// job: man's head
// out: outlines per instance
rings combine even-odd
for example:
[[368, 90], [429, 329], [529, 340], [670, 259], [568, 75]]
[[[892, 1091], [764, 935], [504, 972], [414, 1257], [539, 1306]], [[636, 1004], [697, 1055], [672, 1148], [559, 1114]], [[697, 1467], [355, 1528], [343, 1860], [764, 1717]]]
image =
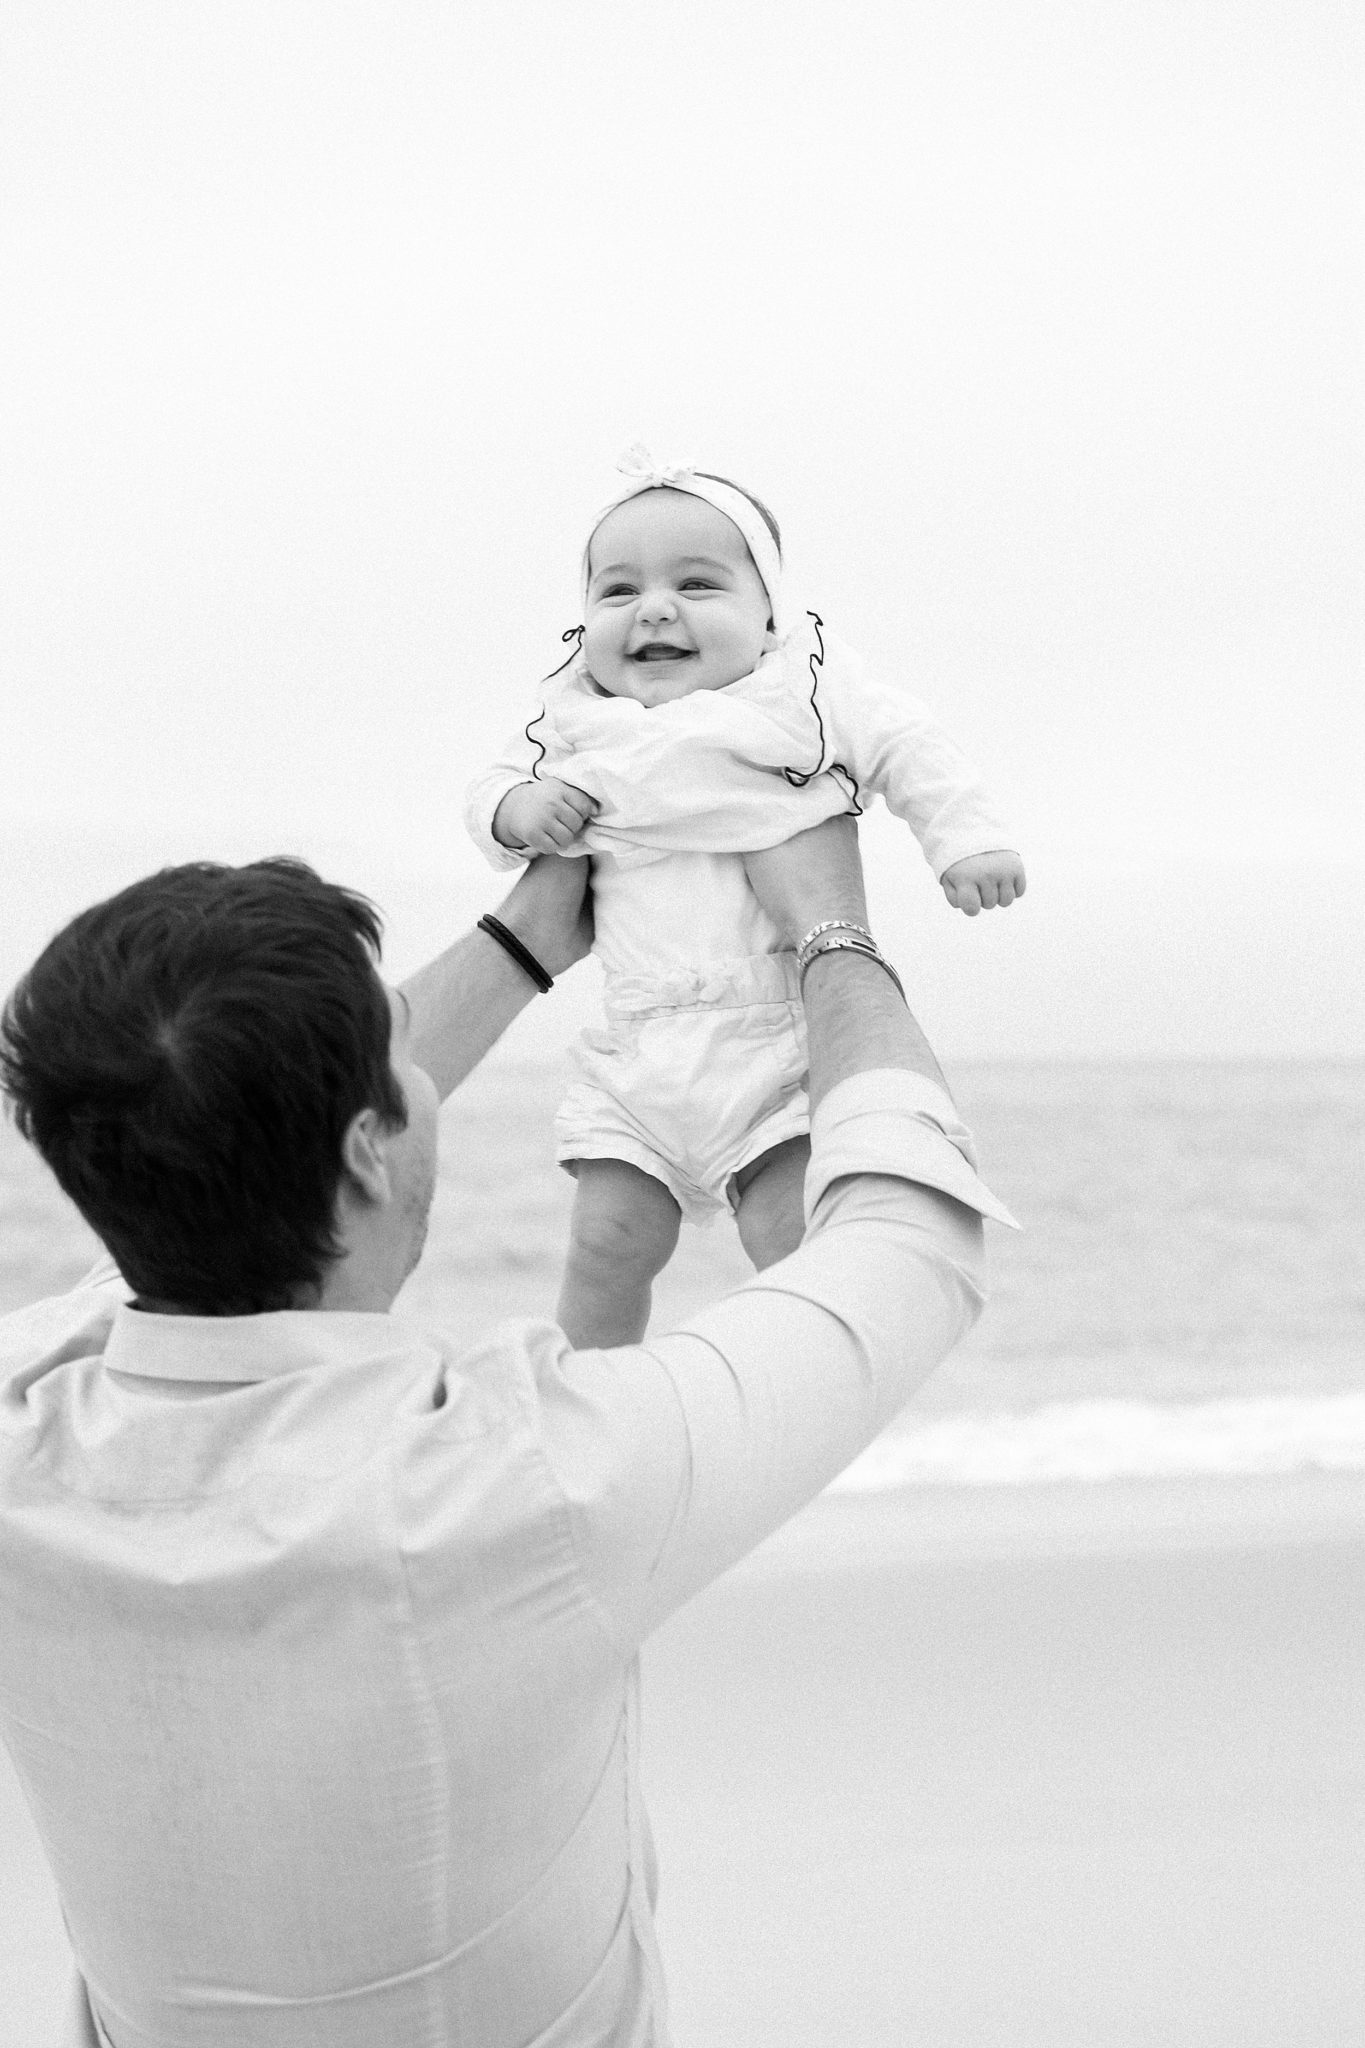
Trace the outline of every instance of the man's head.
[[[634, 697], [648, 707], [697, 691], [721, 689], [750, 673], [776, 642], [772, 598], [743, 531], [729, 514], [704, 496], [662, 484], [636, 493], [608, 511], [593, 531], [587, 552], [584, 657], [589, 674], [608, 694]], [[776, 527], [762, 507], [725, 482], [726, 501], [745, 500], [757, 521], [760, 514], [776, 540]]]
[[[434, 1090], [406, 1058], [401, 998], [394, 1007], [376, 969], [381, 925], [372, 905], [296, 861], [278, 858], [235, 869], [202, 863], [164, 870], [81, 914], [53, 939], [10, 998], [0, 1025], [0, 1077], [17, 1121], [142, 1299], [204, 1314], [244, 1314], [302, 1305], [315, 1298], [345, 1248], [337, 1222], [345, 1204], [389, 1203], [382, 1153], [387, 1141], [402, 1155], [396, 1204], [418, 1248], [434, 1169]], [[409, 1131], [411, 1100], [424, 1083], [418, 1131]]]

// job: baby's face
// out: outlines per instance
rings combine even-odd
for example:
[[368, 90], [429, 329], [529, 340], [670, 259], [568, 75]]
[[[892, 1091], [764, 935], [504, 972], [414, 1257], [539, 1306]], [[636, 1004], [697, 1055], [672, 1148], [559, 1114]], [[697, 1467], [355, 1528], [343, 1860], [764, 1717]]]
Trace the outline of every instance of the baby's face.
[[626, 501], [604, 517], [591, 539], [584, 651], [589, 672], [601, 689], [651, 707], [698, 690], [718, 690], [750, 673], [775, 641], [768, 628], [770, 609], [767, 593], [737, 525], [700, 497], [669, 489], [653, 489]]

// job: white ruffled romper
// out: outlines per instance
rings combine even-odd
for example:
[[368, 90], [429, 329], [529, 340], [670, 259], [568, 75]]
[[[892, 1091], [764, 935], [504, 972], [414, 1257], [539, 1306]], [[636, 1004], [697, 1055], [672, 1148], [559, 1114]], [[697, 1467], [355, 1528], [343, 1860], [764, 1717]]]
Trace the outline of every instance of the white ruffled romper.
[[746, 882], [741, 853], [779, 843], [829, 816], [862, 809], [874, 793], [911, 826], [937, 876], [962, 857], [1015, 845], [977, 774], [922, 704], [867, 680], [861, 662], [809, 613], [776, 650], [737, 683], [651, 707], [600, 692], [579, 663], [549, 681], [527, 726], [468, 788], [465, 822], [493, 866], [509, 870], [525, 859], [492, 839], [492, 820], [503, 796], [520, 782], [550, 775], [587, 791], [601, 808], [574, 848], [592, 857], [596, 952], [605, 970], [605, 1027], [585, 1032], [575, 1051], [575, 1074], [556, 1117], [557, 1158], [568, 1167], [582, 1158], [620, 1158], [661, 1180], [691, 1220], [704, 1223], [732, 1203], [733, 1176], [775, 1145], [809, 1131], [806, 1041], [794, 961]]

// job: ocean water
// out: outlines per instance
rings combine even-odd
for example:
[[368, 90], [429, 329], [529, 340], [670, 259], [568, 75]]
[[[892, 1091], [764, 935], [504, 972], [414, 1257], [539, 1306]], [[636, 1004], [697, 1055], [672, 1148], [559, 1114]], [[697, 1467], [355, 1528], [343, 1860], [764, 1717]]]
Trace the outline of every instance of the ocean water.
[[[1365, 1063], [1060, 1063], [962, 1064], [949, 1077], [979, 1144], [985, 1174], [1026, 1227], [1020, 1234], [991, 1230], [992, 1300], [982, 1322], [839, 1485], [852, 1491], [927, 1484], [977, 1485], [1192, 1472], [1365, 1469]], [[492, 1057], [445, 1110], [441, 1176], [426, 1254], [399, 1307], [470, 1340], [504, 1316], [552, 1315], [572, 1184], [553, 1164], [550, 1120], [560, 1081], [558, 1067]], [[94, 1254], [93, 1240], [10, 1127], [0, 1129], [0, 1310], [71, 1283]], [[665, 1327], [749, 1273], [732, 1224], [684, 1230], [678, 1254], [656, 1289], [654, 1327]]]

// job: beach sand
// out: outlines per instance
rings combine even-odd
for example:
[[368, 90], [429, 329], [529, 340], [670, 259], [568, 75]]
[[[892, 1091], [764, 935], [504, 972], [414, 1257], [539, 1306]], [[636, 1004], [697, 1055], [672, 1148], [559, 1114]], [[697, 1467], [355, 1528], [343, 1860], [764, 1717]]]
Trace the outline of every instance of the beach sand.
[[671, 1622], [645, 1653], [644, 1761], [662, 1871], [659, 1920], [679, 2048], [1355, 2048], [1365, 2037], [1365, 1493], [1360, 1479], [1311, 1477], [958, 1490], [821, 1502]]
[[[940, 1489], [820, 1501], [672, 1621], [645, 1651], [644, 1763], [662, 1870], [660, 1925], [679, 2048], [1354, 2048], [1365, 2025], [1365, 1482], [1351, 1475]], [[7, 1770], [0, 1784], [0, 2048], [47, 2048], [61, 1999], [66, 1948], [50, 1884]]]

